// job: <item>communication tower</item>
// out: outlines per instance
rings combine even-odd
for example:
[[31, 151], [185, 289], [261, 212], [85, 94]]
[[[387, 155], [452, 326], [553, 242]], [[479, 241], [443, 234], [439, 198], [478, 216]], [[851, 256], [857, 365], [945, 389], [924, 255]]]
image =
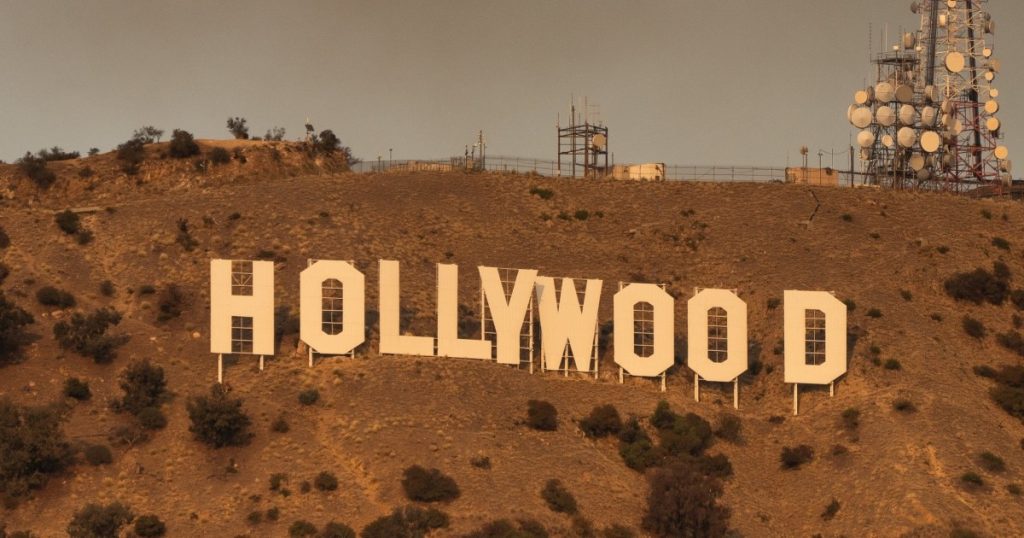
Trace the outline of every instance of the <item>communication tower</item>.
[[585, 97], [582, 116], [576, 109], [575, 100], [571, 100], [569, 113], [570, 119], [569, 127], [561, 127], [559, 118], [556, 122], [558, 145], [558, 176], [562, 175], [564, 157], [571, 177], [577, 177], [577, 167], [581, 168], [584, 178], [600, 177], [608, 173], [608, 128], [604, 126], [596, 113], [591, 111], [592, 107]]

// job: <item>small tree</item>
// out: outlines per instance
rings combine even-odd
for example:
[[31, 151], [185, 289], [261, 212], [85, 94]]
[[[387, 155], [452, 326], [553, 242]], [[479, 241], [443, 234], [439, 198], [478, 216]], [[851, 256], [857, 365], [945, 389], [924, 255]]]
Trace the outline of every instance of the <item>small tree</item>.
[[437, 469], [426, 469], [418, 465], [413, 465], [405, 470], [403, 474], [402, 486], [408, 498], [415, 501], [426, 502], [450, 501], [459, 497], [461, 492], [454, 480]]
[[659, 537], [723, 537], [728, 529], [730, 509], [717, 503], [723, 491], [719, 480], [705, 476], [690, 464], [678, 462], [665, 468], [658, 469], [651, 475], [647, 511], [642, 520], [643, 529]]
[[150, 363], [148, 359], [132, 362], [122, 373], [121, 376], [120, 387], [124, 393], [124, 397], [118, 402], [118, 407], [123, 410], [135, 415], [139, 414], [143, 409], [159, 406], [166, 398], [166, 381], [163, 369]]
[[228, 129], [236, 139], [249, 139], [249, 130], [246, 119], [241, 117], [228, 117], [226, 125]]
[[209, 151], [208, 156], [211, 163], [215, 165], [220, 165], [229, 163], [231, 159], [231, 155], [225, 148], [219, 147], [214, 147]]
[[314, 481], [314, 484], [317, 489], [321, 491], [335, 491], [338, 487], [338, 481], [335, 475], [329, 472], [323, 471], [317, 475]]
[[166, 535], [166, 525], [161, 521], [159, 517], [153, 514], [139, 516], [135, 521], [134, 528], [134, 533], [138, 536], [144, 538], [160, 537]]
[[381, 517], [367, 525], [360, 534], [361, 538], [371, 538], [422, 537], [435, 529], [444, 528], [449, 525], [449, 517], [443, 512], [433, 508], [422, 509], [416, 506], [408, 506], [403, 508], [396, 508], [390, 515]]
[[99, 148], [93, 147], [88, 150], [88, 156], [92, 157], [98, 155], [100, 152]]
[[16, 405], [4, 398], [0, 403], [0, 456], [0, 497], [15, 500], [44, 485], [49, 476], [65, 469], [73, 462], [74, 453], [64, 436], [60, 426], [61, 417], [53, 408], [35, 408]]
[[71, 235], [78, 234], [81, 230], [81, 223], [79, 215], [69, 209], [54, 214], [54, 220], [60, 230], [66, 234]]
[[622, 421], [616, 408], [610, 404], [598, 406], [593, 408], [589, 416], [579, 421], [580, 428], [588, 437], [599, 438], [617, 434], [622, 430]]
[[174, 129], [172, 133], [172, 137], [169, 144], [168, 152], [171, 157], [176, 158], [186, 158], [199, 154], [199, 147], [192, 134], [186, 131], [178, 129]]
[[332, 521], [327, 523], [321, 531], [319, 538], [356, 538], [356, 534], [354, 530], [347, 525]]
[[813, 458], [813, 450], [810, 446], [801, 444], [795, 447], [783, 447], [780, 456], [783, 467], [787, 469], [795, 469], [808, 462]]
[[572, 515], [578, 512], [577, 502], [574, 497], [562, 484], [560, 480], [556, 479], [551, 479], [546, 482], [544, 487], [541, 491], [541, 496], [545, 501], [550, 509], [553, 511]]
[[108, 328], [117, 325], [121, 320], [121, 314], [110, 308], [100, 308], [88, 316], [75, 312], [69, 320], [59, 322], [53, 326], [53, 335], [62, 348], [74, 351], [80, 355], [92, 357], [97, 364], [110, 363], [116, 356], [115, 349], [127, 342], [128, 337], [124, 335], [106, 335]]
[[557, 410], [551, 403], [541, 400], [529, 400], [527, 412], [527, 425], [535, 430], [546, 431], [553, 431], [557, 429]]
[[160, 140], [165, 132], [152, 126], [145, 126], [134, 131], [132, 139], [138, 140], [144, 144], [148, 144], [161, 141]]
[[66, 379], [63, 390], [64, 396], [75, 399], [75, 400], [84, 401], [91, 398], [91, 392], [88, 383], [76, 377], [70, 377]]
[[253, 435], [247, 432], [252, 420], [242, 411], [242, 400], [229, 398], [229, 390], [225, 385], [217, 384], [211, 388], [210, 396], [200, 396], [191, 398], [186, 405], [191, 422], [190, 430], [197, 440], [214, 448], [220, 448], [226, 446], [239, 446], [247, 444]]
[[132, 521], [133, 516], [129, 508], [120, 503], [113, 503], [109, 505], [101, 505], [90, 503], [75, 513], [67, 529], [68, 535], [72, 538], [118, 538], [123, 527]]
[[285, 130], [283, 127], [279, 127], [275, 126], [267, 131], [264, 139], [268, 141], [282, 141], [285, 135]]
[[25, 156], [18, 160], [16, 164], [21, 172], [29, 178], [39, 189], [48, 189], [57, 179], [55, 173], [47, 168], [44, 158], [33, 156], [30, 152], [26, 152]]
[[133, 138], [117, 146], [117, 158], [121, 165], [121, 171], [130, 176], [138, 173], [141, 165], [145, 159], [144, 141]]
[[28, 341], [29, 335], [24, 331], [24, 327], [35, 322], [33, 316], [13, 303], [7, 300], [1, 289], [0, 291], [0, 366], [17, 362], [21, 357], [21, 349]]

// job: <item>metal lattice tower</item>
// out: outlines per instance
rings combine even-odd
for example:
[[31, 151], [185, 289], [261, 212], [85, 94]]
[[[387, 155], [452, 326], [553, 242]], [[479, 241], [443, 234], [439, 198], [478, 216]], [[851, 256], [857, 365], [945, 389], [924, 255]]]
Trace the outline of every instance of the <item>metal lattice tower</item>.
[[864, 169], [871, 183], [887, 187], [967, 192], [982, 187], [998, 193], [1011, 183], [1007, 148], [1001, 144], [1002, 126], [996, 115], [999, 110], [998, 91], [993, 85], [1000, 68], [998, 60], [993, 58], [994, 20], [983, 8], [988, 0], [925, 0], [911, 4], [911, 11], [920, 15], [920, 30], [903, 34], [899, 43], [874, 58], [878, 83], [855, 93], [855, 103], [847, 113], [851, 123], [862, 130], [857, 137]]

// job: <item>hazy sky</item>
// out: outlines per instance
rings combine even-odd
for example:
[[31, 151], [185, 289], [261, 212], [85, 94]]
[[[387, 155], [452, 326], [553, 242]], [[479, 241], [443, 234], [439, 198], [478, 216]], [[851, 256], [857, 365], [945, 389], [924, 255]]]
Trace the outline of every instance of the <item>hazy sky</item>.
[[[318, 129], [331, 128], [357, 156], [370, 161], [394, 148], [394, 158], [439, 158], [460, 154], [482, 128], [491, 154], [554, 159], [556, 113], [566, 114], [570, 95], [589, 96], [610, 129], [610, 146], [617, 162], [664, 162], [676, 164], [777, 165], [799, 162], [798, 147], [846, 151], [852, 131], [844, 116], [854, 91], [869, 78], [869, 22], [876, 53], [885, 24], [893, 41], [900, 27], [917, 29], [919, 19], [909, 11], [909, 0], [778, 0], [574, 1], [552, 0], [457, 1], [82, 1], [0, 0], [0, 158], [9, 162], [27, 151], [55, 145], [84, 152], [93, 145], [107, 151], [128, 138], [136, 127], [151, 124], [164, 129], [183, 128], [202, 138], [226, 138], [225, 119], [230, 115], [246, 116], [255, 135], [277, 125], [287, 128], [287, 138], [299, 137], [307, 115]], [[1004, 66], [998, 80], [1006, 145], [1024, 163], [1024, 40], [1011, 37], [1024, 29], [1024, 1], [990, 0], [987, 7], [998, 23], [995, 49]]]

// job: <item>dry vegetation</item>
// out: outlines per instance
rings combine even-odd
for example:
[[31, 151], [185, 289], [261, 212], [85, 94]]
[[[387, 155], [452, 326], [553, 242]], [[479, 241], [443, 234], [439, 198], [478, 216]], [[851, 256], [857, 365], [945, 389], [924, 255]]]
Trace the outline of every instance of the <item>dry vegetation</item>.
[[[880, 535], [944, 536], [954, 528], [997, 536], [1024, 535], [1022, 422], [1024, 374], [1017, 372], [1024, 346], [1014, 291], [1024, 288], [1024, 247], [1015, 234], [1024, 223], [1024, 208], [1015, 203], [869, 190], [816, 189], [820, 210], [805, 186], [587, 182], [516, 176], [451, 174], [365, 175], [334, 173], [345, 166], [298, 153], [287, 142], [198, 141], [203, 152], [218, 146], [247, 156], [199, 172], [189, 160], [160, 159], [163, 143], [143, 146], [147, 156], [134, 177], [123, 173], [113, 153], [49, 163], [57, 179], [43, 192], [11, 165], [0, 165], [0, 222], [4, 297], [32, 317], [16, 360], [0, 360], [0, 398], [35, 407], [55, 403], [62, 422], [75, 462], [0, 514], [8, 532], [26, 529], [42, 536], [61, 536], [74, 519], [135, 516], [125, 527], [174, 536], [306, 536], [329, 528], [339, 536], [369, 528], [369, 536], [386, 536], [395, 529], [445, 526], [430, 535], [497, 536], [544, 527], [555, 536], [648, 534], [668, 524], [648, 511], [649, 484], [687, 494], [677, 477], [721, 487], [728, 525], [745, 536]], [[368, 275], [368, 310], [376, 311], [377, 259], [400, 259], [408, 330], [432, 335], [435, 262], [461, 264], [463, 313], [479, 320], [474, 265], [535, 268], [548, 275], [603, 278], [602, 321], [611, 319], [611, 293], [619, 280], [665, 282], [676, 300], [677, 335], [685, 335], [685, 301], [695, 285], [737, 288], [749, 307], [753, 370], [742, 378], [740, 410], [731, 410], [731, 387], [702, 383], [702, 403], [693, 402], [692, 374], [682, 366], [670, 371], [667, 394], [654, 381], [631, 379], [619, 386], [610, 347], [603, 349], [600, 379], [535, 373], [471, 361], [377, 356], [374, 330], [356, 358], [323, 358], [310, 370], [293, 334], [299, 275], [308, 258], [351, 259]], [[253, 358], [228, 364], [229, 396], [210, 393], [216, 362], [207, 350], [208, 260], [215, 257], [274, 259], [281, 328], [279, 353], [260, 373]], [[786, 289], [832, 289], [850, 305], [850, 369], [831, 399], [826, 389], [803, 388], [800, 417], [790, 416], [791, 388], [783, 383], [781, 294]], [[122, 316], [105, 334], [118, 344], [93, 361], [89, 346], [59, 345], [53, 326], [107, 310]], [[237, 398], [248, 419], [229, 440], [197, 431], [189, 417], [196, 409], [231, 411]], [[66, 208], [95, 207], [78, 215], [93, 237], [85, 245], [56, 225], [53, 214]], [[47, 305], [36, 299], [44, 286], [74, 297]], [[408, 497], [409, 478], [431, 486], [418, 502]], [[666, 461], [672, 456], [700, 460], [702, 474]], [[626, 465], [625, 454], [642, 458], [646, 475]], [[723, 512], [709, 511], [708, 529], [721, 529]], [[651, 417], [661, 399], [670, 405]], [[972, 275], [947, 284], [957, 272]]]

